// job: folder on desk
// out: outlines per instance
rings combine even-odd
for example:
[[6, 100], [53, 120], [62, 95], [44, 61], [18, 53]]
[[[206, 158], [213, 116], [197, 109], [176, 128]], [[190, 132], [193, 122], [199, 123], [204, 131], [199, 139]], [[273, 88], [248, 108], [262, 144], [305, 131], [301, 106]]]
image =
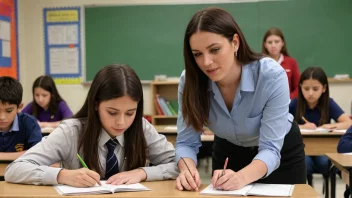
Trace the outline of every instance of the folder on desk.
[[104, 183], [107, 181], [101, 181], [101, 186], [95, 185], [97, 186], [85, 188], [80, 188], [64, 185], [59, 185], [53, 186], [60, 195], [75, 195], [94, 194], [103, 194], [119, 192], [127, 192], [144, 191], [151, 190], [139, 183], [126, 185], [113, 185]]
[[224, 196], [222, 195], [235, 196], [269, 196], [280, 197], [284, 196], [291, 197], [294, 189], [294, 185], [278, 184], [268, 184], [254, 183], [256, 184], [251, 184], [247, 185], [240, 189], [231, 191], [226, 191], [217, 189], [213, 189], [213, 185], [211, 184], [200, 193], [200, 194], [207, 195], [219, 195]]

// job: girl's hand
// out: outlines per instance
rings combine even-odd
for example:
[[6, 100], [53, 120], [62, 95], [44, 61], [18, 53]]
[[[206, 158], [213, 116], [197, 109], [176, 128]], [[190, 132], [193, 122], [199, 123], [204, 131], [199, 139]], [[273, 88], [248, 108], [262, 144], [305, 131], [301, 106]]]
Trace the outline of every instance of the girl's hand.
[[112, 176], [108, 179], [106, 183], [108, 184], [117, 185], [128, 184], [132, 184], [137, 183], [141, 181], [146, 180], [147, 176], [145, 171], [143, 169], [139, 168], [140, 169], [135, 169], [130, 171], [122, 172], [116, 174]]
[[57, 177], [57, 181], [59, 184], [63, 184], [75, 187], [90, 187], [94, 186], [98, 183], [100, 185], [101, 185], [100, 180], [100, 175], [97, 173], [93, 171], [86, 168], [82, 168], [80, 169], [72, 170], [62, 169], [59, 173]]
[[215, 170], [212, 179], [212, 183], [214, 188], [217, 188], [228, 191], [229, 190], [235, 190], [239, 189], [243, 187], [248, 184], [245, 181], [244, 176], [239, 172], [234, 172], [234, 171], [230, 169], [226, 169], [224, 175], [221, 174], [223, 174], [223, 170]]
[[[192, 190], [199, 191], [199, 188], [201, 184], [201, 180], [197, 168], [193, 169], [191, 167], [189, 172], [188, 169], [186, 169], [180, 172], [180, 173], [176, 180], [176, 185], [177, 189], [181, 191], [185, 189], [190, 191]], [[191, 174], [190, 172], [191, 170]]]
[[308, 122], [306, 123], [303, 125], [302, 124], [303, 128], [302, 126], [303, 129], [308, 129], [313, 130], [317, 129], [317, 127], [314, 123]]
[[332, 129], [339, 129], [337, 124], [325, 124], [321, 126], [322, 128], [334, 130]]
[[42, 122], [38, 121], [38, 123], [40, 127], [41, 128], [50, 127], [51, 126], [50, 122]]

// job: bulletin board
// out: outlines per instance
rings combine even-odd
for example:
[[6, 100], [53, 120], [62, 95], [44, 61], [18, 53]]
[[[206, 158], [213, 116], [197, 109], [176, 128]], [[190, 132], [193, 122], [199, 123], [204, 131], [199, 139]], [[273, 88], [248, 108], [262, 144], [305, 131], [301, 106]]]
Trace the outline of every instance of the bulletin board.
[[17, 0], [0, 0], [0, 76], [10, 76], [14, 78], [19, 79], [19, 69], [18, 48], [18, 39], [17, 8]]
[[45, 74], [52, 76], [57, 84], [77, 84], [81, 83], [82, 70], [81, 63], [81, 24], [80, 7], [57, 7], [53, 8], [45, 8], [43, 14], [44, 19], [45, 55]]

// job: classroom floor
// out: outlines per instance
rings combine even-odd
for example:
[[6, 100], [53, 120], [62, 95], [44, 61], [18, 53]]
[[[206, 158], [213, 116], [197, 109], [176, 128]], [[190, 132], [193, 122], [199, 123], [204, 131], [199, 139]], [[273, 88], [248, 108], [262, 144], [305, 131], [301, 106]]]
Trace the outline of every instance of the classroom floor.
[[[198, 168], [201, 179], [203, 184], [210, 184], [211, 182], [211, 168], [212, 170], [211, 158], [200, 159], [200, 163]], [[314, 173], [313, 178], [314, 178], [313, 183], [315, 191], [319, 193], [320, 194], [322, 198], [324, 198], [322, 191], [323, 185], [323, 179], [321, 175], [315, 174]], [[336, 179], [336, 197], [338, 198], [342, 198], [345, 196], [343, 196], [345, 189], [345, 185], [341, 179], [341, 178], [337, 176]]]

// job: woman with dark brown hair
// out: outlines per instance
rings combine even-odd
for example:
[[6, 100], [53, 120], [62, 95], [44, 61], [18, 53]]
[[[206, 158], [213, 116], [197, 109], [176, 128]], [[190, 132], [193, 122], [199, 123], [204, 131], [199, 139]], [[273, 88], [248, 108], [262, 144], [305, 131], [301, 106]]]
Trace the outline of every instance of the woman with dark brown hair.
[[[90, 187], [104, 179], [110, 184], [118, 185], [123, 184], [131, 184], [146, 180], [147, 181], [171, 179], [176, 178], [178, 171], [175, 162], [175, 151], [173, 145], [166, 140], [165, 136], [158, 134], [156, 130], [143, 116], [143, 94], [141, 82], [134, 70], [127, 66], [121, 65], [109, 65], [99, 70], [92, 83], [85, 102], [83, 106], [73, 118], [65, 120], [48, 136], [43, 138], [43, 140], [15, 161], [6, 169], [5, 178], [7, 182], [45, 185], [64, 184], [77, 187]], [[81, 156], [89, 169], [83, 168], [77, 157], [77, 153]], [[61, 162], [64, 168], [49, 167], [56, 162]], [[146, 167], [147, 160], [156, 166]]]
[[[254, 52], [249, 46], [241, 30], [231, 15], [223, 9], [215, 8], [208, 8], [199, 11], [193, 16], [186, 29], [184, 40], [184, 48], [185, 70], [181, 76], [178, 92], [179, 110], [177, 125], [176, 161], [180, 170], [180, 174], [176, 180], [176, 185], [179, 190], [198, 190], [201, 182], [196, 166], [197, 162], [196, 155], [201, 144], [200, 137], [204, 126], [209, 128], [215, 135], [212, 160], [213, 172], [212, 182], [213, 186], [225, 190], [232, 190], [241, 188], [249, 183], [256, 182], [280, 184], [297, 184], [306, 182], [305, 178], [306, 172], [304, 146], [299, 128], [292, 115], [288, 113], [290, 100], [287, 76], [283, 68], [274, 60]], [[228, 157], [227, 169], [223, 171], [225, 161]]]
[[300, 73], [298, 65], [295, 59], [289, 56], [286, 43], [284, 36], [282, 32], [279, 28], [270, 28], [265, 34], [262, 43], [262, 53], [266, 54], [278, 62], [285, 70], [288, 77], [289, 86], [290, 90], [290, 98], [292, 99], [297, 97], [298, 95]]

